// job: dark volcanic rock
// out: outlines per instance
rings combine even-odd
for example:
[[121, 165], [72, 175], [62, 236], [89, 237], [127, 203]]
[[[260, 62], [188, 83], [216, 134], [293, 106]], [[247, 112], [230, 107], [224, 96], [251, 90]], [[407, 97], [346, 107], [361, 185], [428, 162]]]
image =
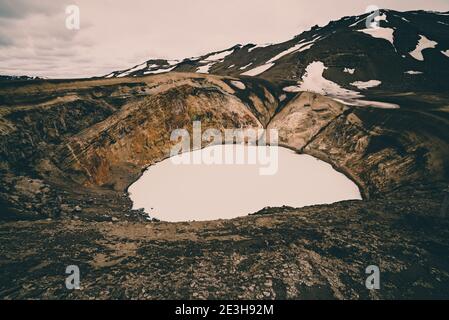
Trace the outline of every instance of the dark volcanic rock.
[[[445, 298], [449, 296], [448, 221], [434, 218], [440, 207], [439, 197], [426, 196], [415, 199], [388, 199], [366, 202], [345, 202], [329, 206], [316, 206], [279, 213], [274, 208], [271, 214], [224, 221], [170, 224], [120, 221], [112, 222], [54, 221], [6, 223], [0, 225], [0, 237], [9, 239], [0, 243], [1, 252], [0, 273], [1, 279], [0, 297], [7, 299], [27, 298], [102, 299], [239, 299], [394, 299]], [[381, 290], [371, 292], [364, 287], [366, 266], [378, 265], [381, 271]], [[70, 291], [64, 288], [66, 266], [78, 264], [81, 274], [81, 290]]]

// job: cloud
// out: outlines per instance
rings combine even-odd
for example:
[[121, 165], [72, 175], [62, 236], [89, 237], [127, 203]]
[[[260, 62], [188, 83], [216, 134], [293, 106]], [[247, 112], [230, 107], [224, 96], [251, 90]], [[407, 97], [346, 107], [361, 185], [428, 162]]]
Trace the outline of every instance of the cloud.
[[7, 47], [12, 45], [13, 43], [12, 39], [9, 37], [5, 35], [0, 34], [0, 47]]
[[30, 14], [36, 13], [45, 14], [51, 14], [56, 11], [62, 4], [56, 0], [41, 0], [37, 1], [29, 0], [0, 0], [0, 18], [4, 18], [13, 19], [23, 18]]

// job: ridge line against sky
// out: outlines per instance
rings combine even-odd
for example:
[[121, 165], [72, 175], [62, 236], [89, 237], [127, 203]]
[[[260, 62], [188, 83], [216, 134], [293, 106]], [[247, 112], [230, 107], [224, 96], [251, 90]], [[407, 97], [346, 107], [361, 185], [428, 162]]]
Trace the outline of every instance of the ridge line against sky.
[[[74, 78], [104, 75], [112, 71], [126, 69], [152, 58], [173, 59], [182, 59], [229, 48], [237, 44], [260, 43], [279, 43], [290, 39], [317, 24], [321, 26], [345, 16], [361, 15], [369, 5], [401, 11], [418, 10], [430, 10], [444, 12], [449, 11], [449, 0], [369, 0], [341, 0], [336, 8], [334, 0], [305, 1], [301, 0], [229, 0], [225, 1], [215, 0], [129, 0], [125, 2], [112, 0], [0, 0], [0, 74], [37, 76], [55, 78]], [[81, 13], [81, 30], [68, 30], [65, 25], [66, 14], [65, 7], [73, 4], [78, 5]]]

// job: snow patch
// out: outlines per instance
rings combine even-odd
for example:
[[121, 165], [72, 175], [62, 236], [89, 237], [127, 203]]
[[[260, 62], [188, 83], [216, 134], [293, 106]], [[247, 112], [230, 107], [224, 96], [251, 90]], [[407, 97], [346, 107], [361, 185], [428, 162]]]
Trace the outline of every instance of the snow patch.
[[378, 22], [383, 21], [388, 22], [387, 17], [387, 16], [384, 12], [382, 15], [375, 17], [375, 19], [374, 20]]
[[[310, 91], [329, 96], [335, 100], [346, 105], [365, 107], [373, 107], [385, 109], [396, 109], [400, 107], [398, 105], [382, 102], [362, 100], [359, 99], [365, 97], [358, 92], [346, 89], [331, 81], [324, 78], [323, 75], [325, 69], [327, 69], [323, 63], [319, 61], [314, 61], [306, 67], [306, 71], [302, 78], [302, 82], [299, 86], [300, 91]], [[373, 81], [378, 81], [373, 79], [370, 83], [374, 85]]]
[[383, 109], [400, 109], [400, 106], [396, 104], [384, 102], [375, 101], [365, 100], [357, 100], [354, 105], [354, 106], [373, 107]]
[[411, 70], [409, 71], [403, 72], [410, 75], [416, 75], [421, 74], [424, 72]]
[[429, 39], [422, 35], [420, 35], [420, 38], [416, 47], [413, 51], [410, 52], [410, 55], [417, 60], [421, 61], [425, 61], [423, 56], [422, 51], [426, 49], [435, 48], [438, 43]]
[[363, 21], [365, 21], [365, 19], [363, 19], [357, 18], [360, 20], [355, 20], [357, 21], [349, 26], [350, 28], [353, 27], [354, 27], [358, 24]]
[[208, 74], [210, 69], [215, 63], [209, 63], [209, 64], [198, 67], [196, 73], [199, 73]]
[[231, 80], [231, 84], [235, 87], [242, 90], [245, 90], [246, 88], [245, 84], [240, 81], [237, 81], [233, 80], [232, 82]]
[[134, 67], [133, 68], [126, 71], [122, 73], [117, 76], [118, 78], [127, 76], [128, 75], [134, 72], [142, 70], [147, 68], [147, 62], [143, 63]]
[[268, 44], [258, 44], [253, 47], [249, 48], [248, 51], [248, 52], [252, 52], [254, 49], [258, 48], [262, 48], [267, 47], [273, 44], [270, 43]]
[[301, 90], [301, 88], [297, 86], [289, 86], [282, 89], [284, 90], [282, 91], [294, 93], [302, 91]]
[[355, 73], [355, 68], [350, 69], [352, 68], [344, 68], [343, 72], [351, 74], [351, 75]]
[[230, 50], [214, 54], [213, 55], [207, 56], [205, 60], [209, 61], [213, 61], [222, 60], [226, 57], [234, 52], [233, 48], [232, 50]]
[[155, 70], [147, 71], [144, 72], [145, 75], [150, 74], [157, 74], [169, 72], [176, 68], [177, 67], [176, 65], [170, 68], [160, 69]]
[[341, 96], [346, 97], [351, 97], [356, 98], [361, 96], [359, 93], [354, 91], [345, 89], [335, 83], [324, 78], [323, 74], [327, 67], [325, 67], [324, 63], [320, 61], [315, 61], [308, 65], [302, 78], [302, 82], [299, 87], [301, 91], [310, 91], [325, 95]]
[[274, 67], [274, 63], [268, 63], [263, 65], [262, 65], [252, 69], [243, 73], [242, 74], [242, 75], [251, 76], [256, 76], [266, 71], [272, 67], [273, 65]]
[[301, 52], [305, 51], [309, 49], [313, 46], [316, 41], [320, 39], [320, 37], [316, 37], [318, 38], [313, 39], [310, 41], [304, 43], [300, 43], [280, 53], [274, 57], [267, 61], [267, 63], [272, 63], [289, 54], [298, 51], [296, 52]]
[[388, 41], [394, 46], [394, 39], [393, 32], [394, 34], [394, 29], [386, 27], [379, 27], [377, 28], [371, 28], [359, 30], [356, 31], [361, 32], [362, 32], [376, 38], [384, 39]]
[[[232, 50], [229, 50], [213, 54], [212, 54], [208, 56], [204, 59], [199, 62], [202, 63], [207, 63], [197, 68], [196, 73], [199, 73], [208, 74], [211, 67], [215, 64], [219, 62], [223, 62], [226, 57], [234, 52], [234, 49], [230, 49]], [[233, 65], [228, 68], [230, 68], [235, 65]]]
[[381, 81], [377, 80], [369, 80], [369, 81], [362, 82], [364, 81], [358, 81], [351, 83], [351, 85], [356, 87], [361, 90], [365, 90], [371, 88], [379, 86], [381, 83]]
[[240, 70], [244, 70], [253, 64], [252, 62], [244, 66], [239, 68]]
[[448, 57], [449, 57], [449, 50], [445, 50], [447, 51], [441, 51], [441, 53]]

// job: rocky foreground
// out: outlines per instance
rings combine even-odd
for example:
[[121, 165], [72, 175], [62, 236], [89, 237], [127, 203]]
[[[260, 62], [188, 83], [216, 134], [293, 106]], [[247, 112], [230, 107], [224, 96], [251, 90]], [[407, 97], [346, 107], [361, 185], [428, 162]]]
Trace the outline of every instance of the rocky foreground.
[[[99, 222], [68, 219], [45, 221], [4, 223], [0, 225], [1, 249], [1, 297], [8, 299], [24, 298], [65, 299], [205, 299], [348, 299], [449, 298], [449, 246], [447, 240], [449, 236], [449, 220], [438, 217], [440, 206], [440, 194], [423, 193], [419, 198], [401, 198], [362, 202], [346, 202], [328, 206], [321, 206], [298, 209], [272, 209], [269, 213], [226, 221], [186, 223], [150, 223], [131, 221], [124, 219]], [[78, 264], [81, 274], [81, 290], [70, 291], [65, 288], [65, 267]], [[373, 291], [365, 289], [365, 268], [370, 265], [378, 265], [381, 271], [381, 289]]]
[[[149, 77], [101, 80], [16, 82], [2, 85], [0, 89], [0, 267], [0, 298], [69, 298], [73, 299], [142, 298], [211, 298], [304, 299], [449, 298], [449, 218], [443, 215], [441, 209], [449, 177], [449, 137], [447, 109], [449, 99], [444, 93], [408, 92], [382, 97], [400, 105], [400, 109], [353, 108], [312, 93], [285, 93], [276, 85], [265, 80], [176, 73]], [[360, 185], [365, 200], [303, 208], [267, 208], [255, 215], [227, 221], [168, 223], [152, 220], [140, 211], [133, 211], [126, 193], [127, 186], [138, 178], [144, 168], [167, 157], [171, 146], [170, 131], [179, 128], [191, 129], [192, 122], [200, 120], [206, 128], [275, 128], [279, 130], [281, 144], [326, 160]], [[381, 271], [381, 290], [370, 291], [365, 288], [365, 267], [378, 264]], [[81, 270], [81, 290], [71, 291], [65, 288], [65, 267], [76, 264]]]

